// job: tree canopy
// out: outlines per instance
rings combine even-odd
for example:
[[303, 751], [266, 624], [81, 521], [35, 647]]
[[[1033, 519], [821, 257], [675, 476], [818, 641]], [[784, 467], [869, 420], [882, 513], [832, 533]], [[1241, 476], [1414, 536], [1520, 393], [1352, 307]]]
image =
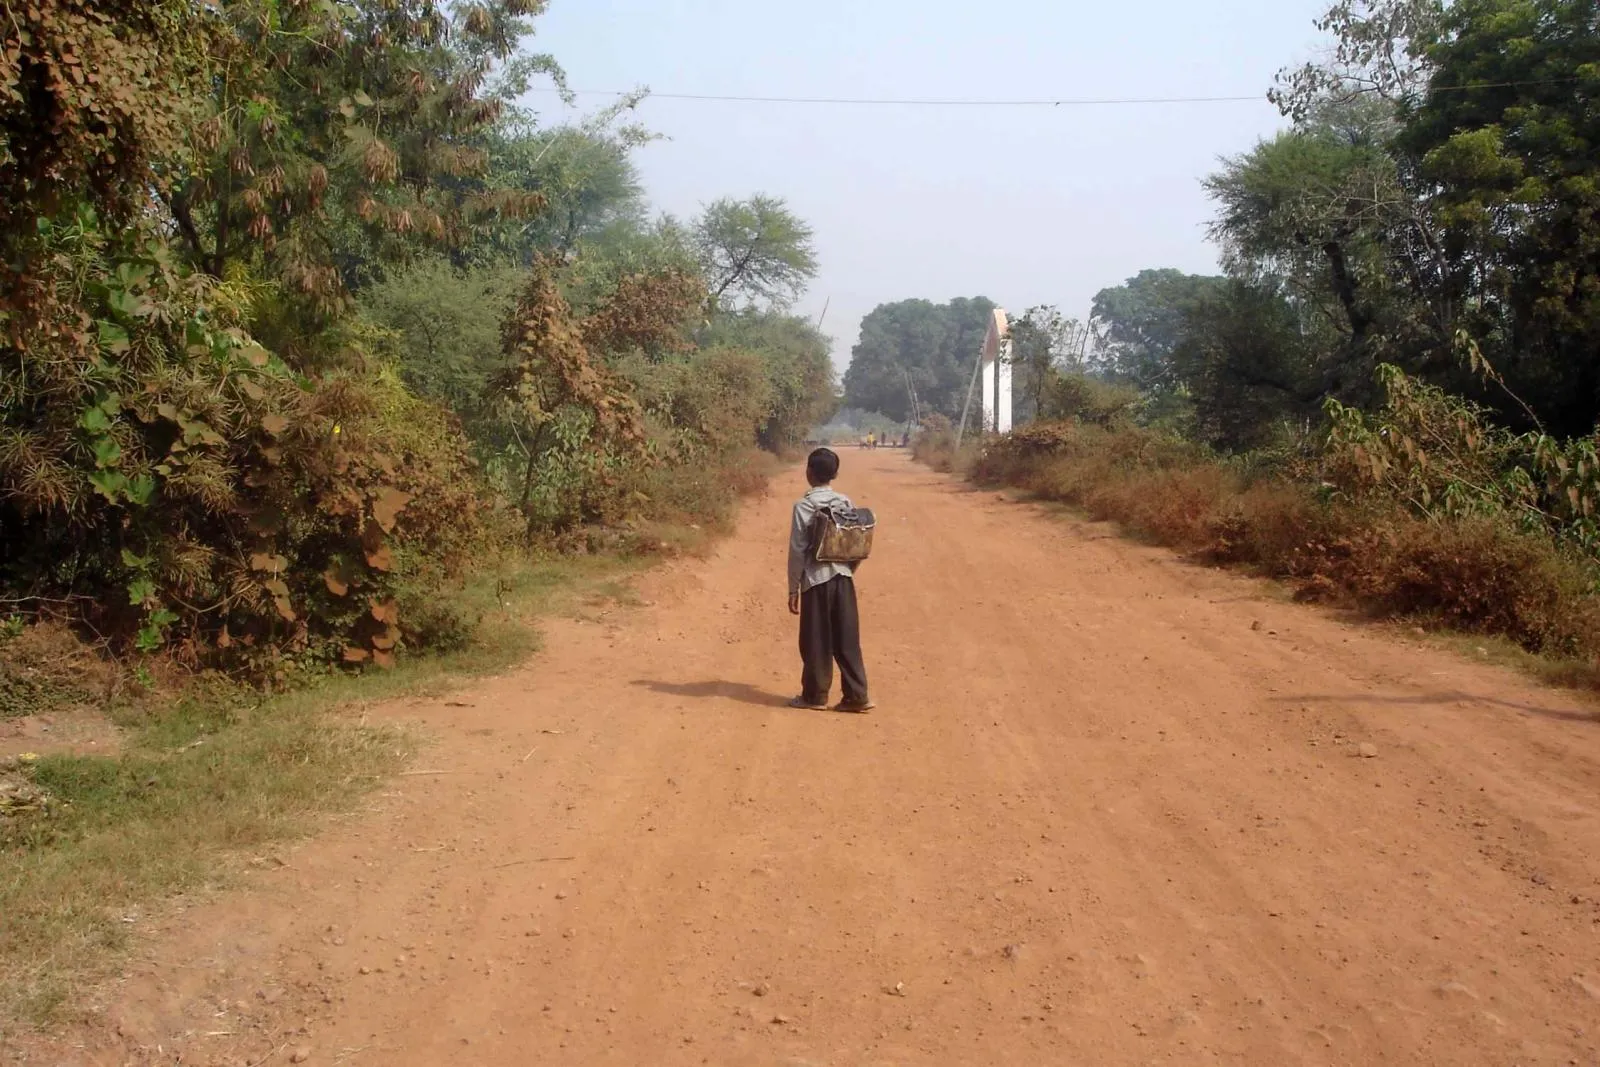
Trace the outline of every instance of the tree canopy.
[[690, 226], [652, 216], [630, 153], [652, 135], [628, 122], [633, 96], [583, 121], [550, 129], [513, 104], [538, 76], [566, 93], [560, 67], [528, 47], [545, 0], [112, 1], [32, 0], [0, 22], [0, 597], [93, 628], [114, 651], [176, 649], [188, 661], [275, 677], [296, 666], [389, 665], [401, 649], [437, 645], [470, 627], [443, 617], [432, 591], [517, 541], [558, 548], [598, 526], [616, 532], [643, 518], [725, 513], [737, 488], [752, 484], [750, 449], [790, 447], [837, 402], [825, 339], [783, 312], [816, 270], [810, 228], [773, 197], [718, 201]]
[[1172, 355], [1185, 335], [1185, 311], [1222, 283], [1220, 278], [1188, 275], [1173, 269], [1144, 270], [1120, 286], [1103, 289], [1094, 298], [1091, 315], [1095, 327], [1099, 332], [1097, 358], [1113, 376], [1147, 390], [1168, 390], [1178, 385]]
[[1326, 399], [1370, 410], [1384, 401], [1378, 368], [1388, 364], [1482, 404], [1509, 428], [1544, 428], [1564, 439], [1593, 433], [1600, 411], [1600, 110], [1600, 27], [1593, 4], [1577, 0], [1340, 0], [1319, 24], [1337, 39], [1326, 59], [1283, 74], [1274, 96], [1294, 125], [1224, 163], [1205, 183], [1217, 209], [1211, 229], [1230, 280], [1188, 278], [1171, 271], [1148, 271], [1096, 297], [1094, 311], [1106, 370], [1154, 392], [1179, 390], [1193, 403], [1211, 440], [1240, 448], [1262, 440], [1266, 426], [1303, 422]]
[[878, 306], [862, 320], [860, 335], [844, 378], [845, 402], [849, 407], [878, 411], [901, 423], [910, 418], [912, 388], [924, 410], [959, 418], [973, 368], [996, 305], [985, 297], [959, 298], [942, 305], [923, 300], [907, 300]]
[[1424, 53], [1433, 75], [1421, 103], [1408, 111], [1397, 143], [1414, 185], [1430, 211], [1446, 261], [1442, 284], [1458, 311], [1453, 325], [1467, 332], [1550, 428], [1567, 435], [1590, 432], [1600, 411], [1600, 13], [1590, 0], [1459, 0], [1444, 14], [1442, 32]]
[[708, 283], [711, 299], [716, 305], [735, 307], [757, 305], [786, 309], [799, 297], [818, 270], [811, 227], [792, 213], [782, 199], [758, 194], [746, 200], [722, 199], [710, 203], [691, 228], [690, 240]]

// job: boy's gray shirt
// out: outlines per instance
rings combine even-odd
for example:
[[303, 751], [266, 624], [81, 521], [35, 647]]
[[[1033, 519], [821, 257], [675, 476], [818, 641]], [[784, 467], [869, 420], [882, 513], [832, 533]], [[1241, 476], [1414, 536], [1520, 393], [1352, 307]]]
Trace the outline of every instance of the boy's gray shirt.
[[788, 588], [791, 593], [802, 592], [838, 577], [853, 578], [852, 565], [839, 563], [821, 563], [815, 560], [812, 550], [812, 524], [819, 510], [837, 506], [847, 509], [853, 506], [849, 499], [828, 486], [819, 486], [809, 490], [794, 506], [788, 554]]

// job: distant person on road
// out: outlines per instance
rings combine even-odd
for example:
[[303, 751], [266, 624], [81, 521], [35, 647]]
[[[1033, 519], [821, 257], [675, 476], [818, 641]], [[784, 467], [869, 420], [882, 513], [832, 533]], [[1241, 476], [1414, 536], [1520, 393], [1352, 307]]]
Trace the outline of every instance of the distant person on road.
[[861, 713], [873, 709], [860, 647], [859, 619], [852, 564], [817, 562], [813, 538], [816, 516], [824, 509], [852, 509], [851, 501], [831, 487], [841, 465], [838, 455], [824, 447], [810, 453], [806, 470], [810, 490], [794, 505], [788, 552], [789, 613], [799, 616], [799, 643], [803, 663], [802, 692], [789, 706], [824, 711], [832, 688], [833, 666], [837, 661], [842, 678], [843, 700], [832, 710]]
[[910, 443], [911, 435], [909, 429], [907, 429], [902, 433], [901, 448], [908, 448]]
[[876, 438], [873, 432], [869, 431], [866, 438], [866, 447], [869, 449], [874, 448], [876, 444]]

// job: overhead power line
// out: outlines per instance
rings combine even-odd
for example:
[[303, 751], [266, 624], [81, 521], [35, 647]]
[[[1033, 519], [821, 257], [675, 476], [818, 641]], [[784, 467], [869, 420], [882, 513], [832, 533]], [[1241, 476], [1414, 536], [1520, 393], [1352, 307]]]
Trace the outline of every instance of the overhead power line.
[[[713, 102], [797, 105], [937, 107], [958, 108], [1047, 108], [1113, 106], [1148, 106], [1267, 102], [1266, 92], [1248, 95], [1029, 99], [892, 98], [848, 97], [807, 97], [659, 92], [641, 89], [628, 91], [606, 90], [570, 90], [574, 95], [622, 97], [641, 94], [647, 99]], [[1539, 81], [1474, 83], [1455, 86], [1432, 86], [1428, 91], [1432, 93], [1572, 84], [1586, 79], [1575, 77]], [[563, 90], [553, 87], [539, 87], [531, 91], [543, 93], [558, 93]]]
[[[1039, 107], [1182, 104], [1191, 103], [1265, 102], [1265, 93], [1246, 96], [1062, 99], [984, 99], [801, 97], [676, 93], [638, 90], [645, 98], [688, 101], [810, 105], [952, 107]], [[630, 96], [634, 92], [571, 89], [575, 95]], [[560, 92], [556, 88], [541, 87], [533, 91], [548, 93]]]

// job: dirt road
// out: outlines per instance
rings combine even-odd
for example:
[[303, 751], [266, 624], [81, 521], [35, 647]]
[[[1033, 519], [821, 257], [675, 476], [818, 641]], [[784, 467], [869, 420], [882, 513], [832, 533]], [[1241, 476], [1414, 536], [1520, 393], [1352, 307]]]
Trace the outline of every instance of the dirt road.
[[435, 736], [414, 772], [243, 890], [190, 911], [112, 993], [107, 1023], [55, 1052], [71, 1063], [308, 1064], [644, 1065], [1351, 1064], [1592, 1064], [1600, 1061], [1600, 724], [1588, 706], [1497, 669], [1272, 598], [1262, 586], [1118, 540], [1107, 530], [971, 491], [892, 452], [847, 453], [842, 487], [880, 514], [879, 545], [859, 581], [878, 713], [863, 718], [783, 709], [798, 682], [792, 622], [784, 611], [781, 542], [792, 486], [747, 507], [738, 533], [712, 560], [679, 565], [642, 582], [650, 606], [554, 627], [546, 651], [521, 670], [438, 701], [384, 709]]

